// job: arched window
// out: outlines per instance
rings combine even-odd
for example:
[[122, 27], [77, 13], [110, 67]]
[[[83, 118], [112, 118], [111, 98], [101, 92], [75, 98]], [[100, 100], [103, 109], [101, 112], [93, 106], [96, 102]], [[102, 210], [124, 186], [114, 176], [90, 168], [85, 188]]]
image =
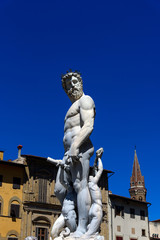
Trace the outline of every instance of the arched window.
[[12, 217], [12, 220], [15, 220], [15, 218], [19, 218], [21, 217], [21, 213], [22, 205], [21, 201], [17, 196], [13, 196], [10, 200], [9, 202], [8, 209], [8, 216]]
[[8, 240], [18, 240], [18, 237], [13, 235], [12, 235], [8, 237]]
[[10, 207], [10, 216], [13, 218], [19, 218], [20, 216], [20, 205], [18, 201], [12, 201]]
[[19, 235], [17, 231], [15, 230], [11, 230], [7, 233], [6, 238], [8, 240], [18, 240], [19, 239]]
[[142, 201], [142, 197], [140, 195], [139, 200], [140, 201]]

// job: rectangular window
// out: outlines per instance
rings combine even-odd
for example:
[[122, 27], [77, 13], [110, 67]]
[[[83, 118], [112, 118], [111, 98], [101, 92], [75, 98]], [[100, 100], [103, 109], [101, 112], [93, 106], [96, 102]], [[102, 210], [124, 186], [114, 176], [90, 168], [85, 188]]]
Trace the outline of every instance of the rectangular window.
[[19, 218], [20, 205], [16, 204], [11, 204], [10, 216], [13, 218]]
[[123, 237], [120, 237], [116, 236], [116, 240], [123, 240]]
[[135, 218], [135, 209], [131, 208], [130, 209], [130, 218]]
[[13, 180], [13, 189], [20, 189], [21, 179], [16, 177], [14, 177]]
[[141, 220], [145, 220], [145, 212], [146, 211], [142, 210], [140, 212], [140, 218]]
[[142, 229], [142, 236], [145, 236], [145, 229]]
[[3, 178], [2, 174], [1, 176], [0, 174], [0, 188], [2, 186]]
[[0, 216], [2, 213], [2, 206], [1, 208], [2, 205], [0, 201]]
[[120, 211], [121, 213], [120, 207], [121, 206], [115, 206], [115, 216], [120, 216]]
[[135, 234], [135, 228], [132, 228], [131, 231], [132, 234]]
[[47, 201], [47, 179], [40, 178], [39, 181], [39, 193], [38, 198], [39, 202], [41, 202], [46, 203]]
[[121, 232], [121, 226], [117, 226], [117, 231], [120, 232]]
[[124, 207], [122, 206], [115, 206], [115, 217], [118, 216], [124, 217]]
[[36, 228], [36, 236], [38, 240], [47, 240], [48, 238], [48, 229], [46, 228]]

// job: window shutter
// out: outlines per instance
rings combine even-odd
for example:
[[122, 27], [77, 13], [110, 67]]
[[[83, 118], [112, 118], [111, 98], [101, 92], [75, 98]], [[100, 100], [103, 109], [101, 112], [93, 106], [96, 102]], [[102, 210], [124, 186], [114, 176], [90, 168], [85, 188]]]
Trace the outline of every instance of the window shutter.
[[10, 216], [12, 217], [19, 218], [20, 205], [16, 204], [11, 204], [11, 209]]

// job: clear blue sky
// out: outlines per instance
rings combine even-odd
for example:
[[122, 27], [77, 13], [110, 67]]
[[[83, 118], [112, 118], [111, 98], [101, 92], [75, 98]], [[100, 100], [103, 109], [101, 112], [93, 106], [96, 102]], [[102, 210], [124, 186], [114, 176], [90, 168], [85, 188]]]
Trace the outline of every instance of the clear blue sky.
[[0, 128], [0, 148], [5, 151], [4, 159], [15, 159], [17, 155], [17, 145], [23, 144], [22, 153], [46, 157], [48, 156], [59, 158], [63, 156], [63, 124], [65, 113], [71, 104], [61, 86], [60, 75], [70, 68], [80, 70], [84, 81], [84, 92], [94, 98], [97, 113], [95, 121], [95, 127], [91, 137], [96, 150], [103, 145], [105, 151], [103, 157], [104, 168], [114, 171], [115, 175], [109, 179], [110, 190], [115, 194], [129, 197], [128, 191], [134, 156], [134, 146], [137, 145], [137, 154], [148, 192], [147, 199], [152, 205], [149, 210], [151, 220], [160, 218], [159, 202], [160, 194], [159, 186], [160, 156], [160, 31], [160, 0], [137, 0], [133, 1], [123, 0], [78, 1], [68, 0], [41, 1], [37, 0], [25, 1], [21, 0], [0, 0], [0, 7]]

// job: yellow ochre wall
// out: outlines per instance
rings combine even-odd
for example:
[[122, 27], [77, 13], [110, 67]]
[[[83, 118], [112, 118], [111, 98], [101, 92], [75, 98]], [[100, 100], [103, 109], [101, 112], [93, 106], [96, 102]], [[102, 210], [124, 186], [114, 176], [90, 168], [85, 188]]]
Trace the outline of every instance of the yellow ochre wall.
[[[4, 161], [0, 161], [0, 174], [1, 176], [2, 174], [3, 178], [2, 186], [0, 186], [0, 198], [2, 209], [1, 208], [0, 223], [0, 240], [7, 240], [9, 236], [16, 237], [20, 239], [21, 223], [22, 202], [23, 179], [24, 170], [22, 166], [18, 166], [18, 164], [11, 163], [9, 162], [5, 163]], [[20, 206], [20, 217], [18, 218], [13, 219], [9, 216], [10, 214], [10, 205], [11, 203], [18, 204], [19, 202]], [[13, 189], [13, 177], [16, 177], [21, 178], [21, 184], [20, 189]]]
[[3, 151], [0, 151], [0, 160], [3, 160]]

